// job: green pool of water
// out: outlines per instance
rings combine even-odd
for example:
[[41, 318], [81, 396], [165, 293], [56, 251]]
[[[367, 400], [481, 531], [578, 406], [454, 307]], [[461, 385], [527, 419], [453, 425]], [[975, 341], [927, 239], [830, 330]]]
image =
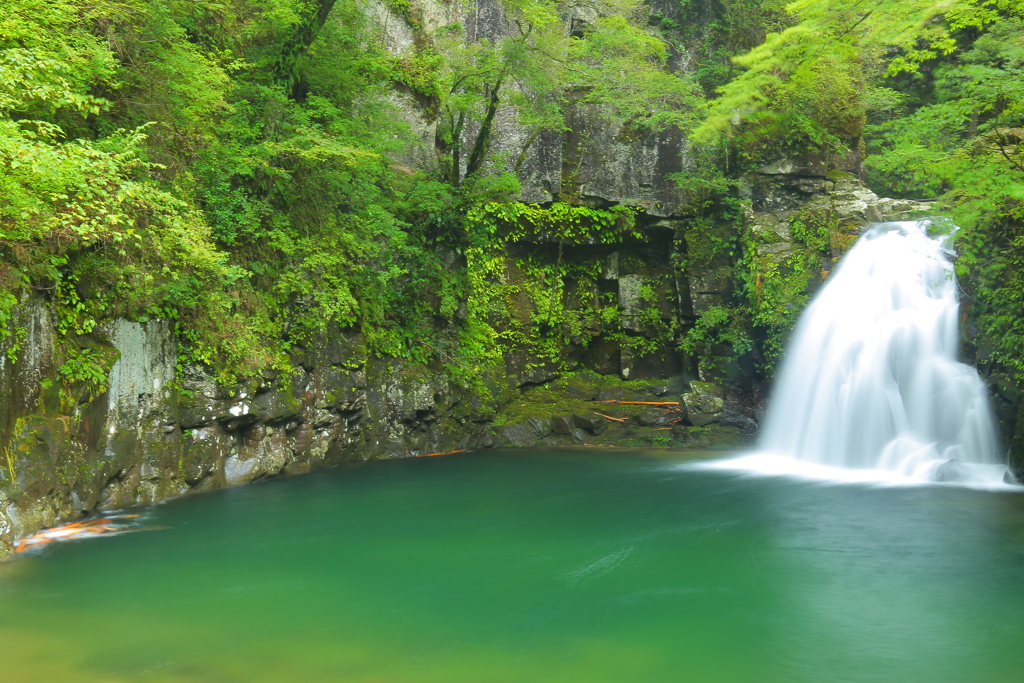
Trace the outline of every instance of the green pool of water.
[[1024, 495], [935, 486], [896, 488], [835, 485], [689, 469], [686, 463], [647, 452], [587, 451], [509, 451], [372, 463], [182, 499], [144, 510], [142, 524], [168, 526], [166, 530], [63, 543], [0, 566], [0, 681], [330, 681], [415, 683], [697, 681], [1018, 681], [1024, 679]]

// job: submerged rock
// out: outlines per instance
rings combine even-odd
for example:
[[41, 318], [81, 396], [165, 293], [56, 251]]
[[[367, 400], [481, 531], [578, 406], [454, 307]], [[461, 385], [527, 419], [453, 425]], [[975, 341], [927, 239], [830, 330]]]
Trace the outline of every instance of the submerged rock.
[[670, 425], [674, 420], [678, 419], [678, 414], [672, 413], [671, 414], [664, 410], [654, 408], [643, 411], [633, 419], [640, 425], [645, 426], [662, 427]]
[[973, 483], [987, 485], [1002, 483], [1010, 485], [1020, 485], [1019, 481], [1009, 469], [997, 464], [967, 463], [958, 458], [951, 458], [935, 466], [931, 473], [930, 479], [935, 482], [968, 484]]
[[742, 432], [752, 434], [756, 432], [758, 428], [758, 424], [756, 420], [736, 410], [726, 408], [720, 414], [719, 424], [728, 427], [736, 427], [744, 431]]
[[932, 474], [932, 480], [939, 482], [948, 482], [961, 481], [967, 478], [968, 474], [964, 463], [958, 458], [952, 458], [936, 466]]

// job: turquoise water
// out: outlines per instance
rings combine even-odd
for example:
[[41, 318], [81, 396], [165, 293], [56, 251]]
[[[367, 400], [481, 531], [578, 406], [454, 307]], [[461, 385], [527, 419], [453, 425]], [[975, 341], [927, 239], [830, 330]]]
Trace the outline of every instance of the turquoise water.
[[1024, 495], [939, 486], [887, 487], [835, 485], [697, 469], [664, 453], [585, 450], [503, 451], [367, 464], [180, 499], [144, 510], [138, 524], [168, 526], [165, 530], [57, 544], [0, 566], [0, 679], [7, 681], [292, 681], [417, 682], [650, 681], [1018, 681], [1024, 678]]

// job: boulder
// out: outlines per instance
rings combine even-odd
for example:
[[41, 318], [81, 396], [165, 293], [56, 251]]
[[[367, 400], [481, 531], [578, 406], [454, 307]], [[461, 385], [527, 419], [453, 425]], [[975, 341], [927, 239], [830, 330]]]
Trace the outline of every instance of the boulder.
[[552, 432], [556, 434], [571, 434], [574, 428], [571, 415], [570, 417], [563, 416], [556, 416], [552, 418]]
[[673, 420], [678, 419], [678, 415], [654, 408], [645, 410], [635, 417], [636, 421], [642, 426], [664, 427], [669, 425]]
[[719, 415], [719, 422], [722, 426], [739, 428], [745, 432], [752, 433], [756, 432], [758, 428], [758, 423], [753, 419], [736, 410], [725, 408]]
[[716, 385], [706, 382], [692, 381], [690, 385], [690, 391], [682, 395], [682, 404], [686, 409], [686, 419], [694, 426], [703, 426], [720, 421], [725, 404], [721, 394], [721, 389]]
[[498, 431], [500, 435], [509, 445], [517, 447], [526, 447], [535, 445], [541, 437], [536, 430], [533, 425], [526, 423], [512, 425], [499, 427]]
[[572, 423], [575, 428], [582, 429], [592, 433], [598, 433], [604, 429], [605, 425], [605, 419], [597, 416], [591, 417], [585, 417], [574, 413], [572, 416]]

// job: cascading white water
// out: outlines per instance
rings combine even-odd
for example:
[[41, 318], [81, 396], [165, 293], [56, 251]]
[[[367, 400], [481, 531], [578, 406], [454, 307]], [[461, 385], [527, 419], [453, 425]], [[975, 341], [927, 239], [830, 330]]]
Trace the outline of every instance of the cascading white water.
[[959, 340], [958, 289], [951, 261], [950, 233], [941, 234], [930, 221], [881, 223], [870, 228], [853, 247], [801, 317], [781, 368], [764, 427], [762, 451], [822, 466], [864, 470], [879, 470], [921, 480], [958, 480], [981, 483], [1002, 481], [1005, 468], [999, 464], [997, 440], [985, 388], [975, 369], [956, 361]]

